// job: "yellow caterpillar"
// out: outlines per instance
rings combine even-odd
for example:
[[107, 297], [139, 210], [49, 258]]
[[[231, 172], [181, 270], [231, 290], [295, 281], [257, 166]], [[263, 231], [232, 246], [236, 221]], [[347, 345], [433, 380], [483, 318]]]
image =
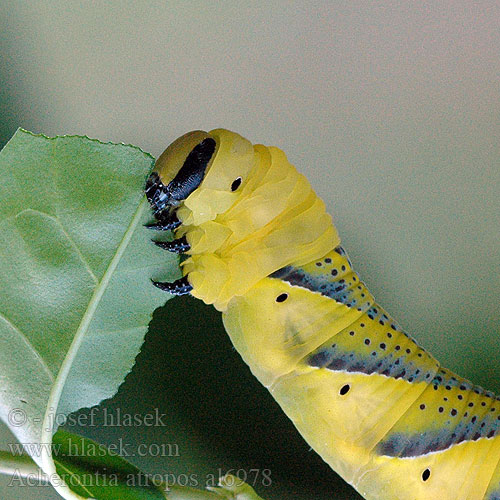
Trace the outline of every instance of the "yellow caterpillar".
[[160, 156], [145, 188], [156, 219], [153, 229], [177, 231], [175, 241], [157, 244], [171, 251], [187, 254], [182, 264], [184, 277], [173, 283], [154, 283], [172, 294], [191, 294], [223, 312], [224, 324], [232, 342], [259, 381], [266, 386], [306, 440], [328, 464], [368, 500], [500, 500], [500, 398], [445, 369], [427, 352], [418, 346], [376, 302], [354, 272], [322, 200], [317, 197], [306, 179], [290, 164], [281, 149], [252, 144], [239, 135], [221, 128], [209, 132], [195, 131], [180, 137]]

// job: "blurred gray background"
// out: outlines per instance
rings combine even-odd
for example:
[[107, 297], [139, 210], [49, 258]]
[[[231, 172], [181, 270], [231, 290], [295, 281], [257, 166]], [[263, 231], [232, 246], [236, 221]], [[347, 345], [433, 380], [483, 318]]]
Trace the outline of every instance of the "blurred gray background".
[[[157, 156], [176, 137], [191, 129], [223, 127], [235, 130], [253, 141], [281, 147], [325, 200], [355, 266], [380, 303], [442, 363], [479, 384], [500, 391], [498, 299], [499, 295], [500, 171], [500, 8], [498, 2], [408, 1], [251, 2], [235, 1], [86, 1], [4, 1], [0, 5], [0, 144], [4, 144], [19, 126], [47, 134], [84, 134], [103, 140], [132, 143]], [[359, 499], [304, 443], [270, 397], [252, 377], [222, 331], [219, 314], [194, 300], [175, 300], [156, 312], [138, 362], [115, 398], [99, 407], [144, 414], [157, 408], [168, 415], [168, 429], [83, 429], [86, 434], [109, 444], [123, 437], [133, 443], [176, 443], [180, 457], [136, 457], [131, 460], [148, 472], [196, 473], [200, 477], [233, 467], [271, 469], [273, 484], [269, 487], [255, 486], [264, 499]], [[51, 488], [9, 488], [7, 478], [0, 477], [0, 496], [5, 499], [58, 499]], [[0, 449], [13, 439], [3, 425], [0, 429]], [[190, 337], [199, 342], [196, 354], [189, 350]]]

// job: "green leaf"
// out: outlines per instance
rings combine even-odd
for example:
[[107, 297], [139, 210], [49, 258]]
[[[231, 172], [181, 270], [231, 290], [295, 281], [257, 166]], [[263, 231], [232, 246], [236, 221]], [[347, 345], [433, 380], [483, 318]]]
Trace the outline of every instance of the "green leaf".
[[[59, 429], [53, 437], [52, 454], [57, 473], [55, 478], [43, 474], [26, 455], [15, 456], [0, 452], [0, 463], [6, 466], [5, 472], [12, 476], [10, 486], [24, 485], [23, 479], [35, 483], [53, 482], [63, 480], [79, 498], [93, 498], [104, 500], [262, 500], [251, 487], [235, 476], [229, 475], [220, 478], [219, 487], [208, 487], [206, 491], [175, 485], [169, 485], [163, 481], [163, 476], [153, 476], [145, 474], [106, 446], [84, 437]], [[70, 498], [77, 498], [71, 494]]]
[[89, 439], [64, 431], [60, 430], [54, 435], [53, 446], [55, 463], [58, 474], [72, 489], [83, 497], [90, 497], [102, 500], [166, 500], [261, 500], [251, 487], [235, 476], [227, 475], [220, 479], [219, 487], [206, 488], [212, 492], [186, 487], [174, 486], [166, 484], [159, 478], [145, 474], [136, 467], [103, 445]]
[[58, 475], [75, 492], [85, 498], [96, 498], [102, 500], [118, 499], [123, 500], [165, 500], [167, 491], [162, 483], [155, 483], [154, 478], [148, 476], [118, 455], [112, 452], [103, 445], [91, 440], [65, 431], [59, 430], [53, 437], [53, 455]]
[[[164, 303], [168, 296], [151, 285], [150, 278], [169, 280], [179, 277], [178, 259], [151, 244], [151, 233], [142, 226], [151, 216], [143, 192], [144, 183], [153, 163], [153, 158], [136, 147], [101, 142], [84, 137], [66, 136], [51, 138], [19, 130], [0, 153], [0, 365], [0, 416], [47, 475], [55, 474], [56, 467], [50, 455], [52, 436], [63, 416], [80, 408], [92, 406], [114, 394], [132, 367], [145, 335], [153, 310]], [[66, 498], [79, 498], [62, 485], [55, 488]], [[37, 453], [33, 451], [36, 444], [42, 445]]]
[[71, 485], [72, 489], [83, 497], [90, 497], [105, 500], [119, 499], [124, 500], [235, 500], [263, 500], [257, 496], [252, 488], [235, 476], [227, 475], [220, 479], [219, 487], [209, 488], [212, 492], [199, 490], [192, 488], [167, 485], [158, 478], [146, 475], [133, 465], [121, 457], [109, 450], [103, 445], [91, 440], [65, 431], [59, 430], [54, 436], [53, 444], [54, 454], [54, 459], [59, 477], [64, 478], [66, 483]]

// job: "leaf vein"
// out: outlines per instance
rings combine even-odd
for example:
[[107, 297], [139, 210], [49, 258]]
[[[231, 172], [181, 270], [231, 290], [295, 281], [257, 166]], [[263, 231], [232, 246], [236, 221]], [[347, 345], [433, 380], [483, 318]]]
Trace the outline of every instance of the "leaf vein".
[[60, 220], [58, 216], [54, 216], [42, 211], [35, 209], [27, 208], [16, 214], [15, 219], [24, 213], [29, 212], [36, 213], [51, 220], [58, 225], [62, 232], [65, 236], [76, 253], [94, 282], [96, 285], [100, 282], [97, 277], [91, 268], [87, 260], [80, 250], [78, 246], [71, 236], [66, 230]]
[[[94, 493], [85, 486], [80, 480], [78, 476], [65, 466], [59, 461], [55, 459], [54, 458], [54, 463], [56, 463], [65, 471], [70, 474], [71, 477], [75, 478], [82, 489], [92, 498], [94, 498]], [[67, 484], [69, 483], [65, 481], [63, 481]]]
[[55, 378], [49, 367], [41, 355], [28, 338], [25, 333], [24, 333], [9, 319], [2, 313], [0, 311], [0, 318], [15, 332], [19, 335], [26, 345], [33, 353], [40, 364], [50, 378], [51, 382], [55, 382]]
[[88, 330], [98, 306], [125, 251], [128, 245], [145, 209], [146, 203], [144, 196], [137, 209], [116, 250], [116, 251], [96, 288], [77, 329], [67, 353], [58, 373], [57, 378], [51, 390], [48, 400], [47, 409], [44, 420], [44, 427], [42, 435], [42, 439], [50, 440], [52, 429], [49, 423], [52, 412], [51, 408], [57, 408], [63, 389], [64, 385], [84, 337]]

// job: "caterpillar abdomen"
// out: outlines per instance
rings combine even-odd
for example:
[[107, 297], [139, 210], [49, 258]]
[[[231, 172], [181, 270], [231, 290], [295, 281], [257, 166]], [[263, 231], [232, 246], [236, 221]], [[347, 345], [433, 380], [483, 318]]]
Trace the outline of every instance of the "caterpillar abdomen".
[[[258, 366], [254, 372], [269, 389], [306, 439], [334, 469], [368, 498], [484, 498], [486, 489], [500, 458], [500, 447], [497, 435], [500, 415], [500, 404], [494, 394], [480, 388], [442, 368], [432, 356], [417, 345], [373, 299], [352, 269], [343, 251], [339, 248], [320, 260], [299, 268], [287, 268], [272, 275], [289, 284], [289, 290], [269, 277], [269, 285], [276, 295], [273, 314], [261, 315], [262, 319], [242, 317], [242, 311], [262, 310], [261, 292], [256, 288], [255, 297], [259, 304], [247, 304], [254, 294], [243, 300], [246, 304], [225, 313], [225, 325], [233, 341], [251, 367]], [[246, 324], [255, 326], [257, 331], [273, 328], [276, 333], [274, 318], [280, 314], [288, 316], [279, 323], [290, 326], [280, 337], [286, 340], [281, 351], [296, 350], [307, 341], [317, 343], [319, 333], [326, 325], [313, 321], [318, 327], [316, 331], [307, 323], [302, 330], [292, 316], [296, 315], [294, 302], [299, 286], [306, 293], [311, 293], [310, 304], [323, 296], [334, 297], [336, 302], [360, 313], [357, 319], [341, 330], [338, 322], [328, 320], [325, 334], [328, 338], [272, 381], [269, 373], [262, 374], [262, 369], [266, 364], [261, 355], [255, 360], [256, 349], [249, 349], [238, 336]], [[233, 329], [231, 315], [238, 316], [239, 327]], [[285, 301], [292, 310], [289, 315], [283, 312]], [[297, 342], [292, 349], [292, 337]], [[269, 293], [269, 304], [274, 295]]]
[[346, 480], [368, 499], [392, 500], [413, 499], [500, 499], [500, 403], [497, 397], [448, 371], [406, 334], [373, 298], [354, 271], [322, 204], [306, 181], [276, 148], [253, 146], [244, 139], [228, 131], [216, 130], [171, 146], [156, 165], [159, 178], [170, 180], [155, 199], [169, 199], [172, 182], [178, 190], [182, 158], [209, 136], [217, 145], [208, 162], [204, 159], [202, 176], [195, 173], [189, 178], [203, 178], [184, 200], [155, 206], [159, 220], [173, 207], [182, 224], [175, 235], [190, 243], [184, 273], [193, 294], [220, 309], [231, 340], [258, 379], [268, 388], [309, 444]]

